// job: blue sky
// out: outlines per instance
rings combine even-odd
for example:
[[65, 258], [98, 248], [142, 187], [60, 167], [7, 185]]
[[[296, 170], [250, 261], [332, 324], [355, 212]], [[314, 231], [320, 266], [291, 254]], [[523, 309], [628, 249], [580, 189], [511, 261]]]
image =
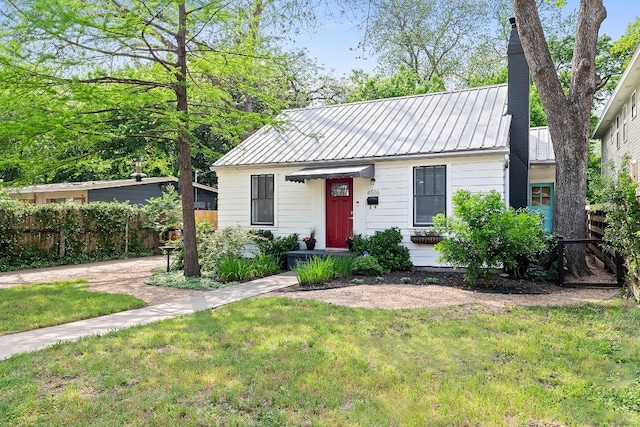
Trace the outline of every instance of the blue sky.
[[[336, 77], [349, 75], [352, 69], [359, 68], [370, 73], [375, 72], [375, 60], [358, 58], [363, 54], [356, 48], [362, 34], [351, 24], [327, 22], [322, 29], [312, 34], [302, 32], [297, 38], [296, 47], [306, 47], [311, 57], [315, 57], [328, 73], [331, 69]], [[608, 34], [615, 41], [625, 32], [627, 25], [640, 16], [640, 0], [604, 0], [604, 4], [607, 9], [607, 18], [601, 26], [600, 34]], [[577, 10], [580, 0], [567, 0], [566, 10]]]

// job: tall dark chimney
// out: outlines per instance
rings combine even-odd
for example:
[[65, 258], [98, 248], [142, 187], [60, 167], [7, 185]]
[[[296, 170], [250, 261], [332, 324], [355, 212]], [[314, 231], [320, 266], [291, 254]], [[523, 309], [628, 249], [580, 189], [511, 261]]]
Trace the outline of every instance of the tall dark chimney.
[[528, 172], [529, 162], [529, 125], [530, 111], [529, 106], [530, 80], [529, 69], [519, 37], [514, 17], [509, 19], [512, 26], [508, 48], [508, 114], [512, 114], [510, 132], [509, 200], [511, 206], [515, 208], [523, 208], [528, 206], [529, 180]]

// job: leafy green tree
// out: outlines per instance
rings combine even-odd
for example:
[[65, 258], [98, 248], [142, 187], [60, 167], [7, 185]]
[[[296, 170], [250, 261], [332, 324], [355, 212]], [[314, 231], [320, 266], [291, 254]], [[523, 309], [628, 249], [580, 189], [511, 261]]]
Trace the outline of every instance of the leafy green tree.
[[[571, 64], [571, 79], [569, 87], [565, 90], [557, 74], [537, 9], [536, 0], [512, 0], [520, 37], [533, 80], [539, 92], [547, 117], [550, 134], [556, 158], [556, 186], [554, 212], [554, 232], [567, 238], [578, 239], [585, 237], [584, 222], [575, 219], [584, 217], [584, 205], [586, 200], [587, 184], [588, 137], [591, 111], [594, 97], [600, 81], [596, 74], [596, 57], [598, 46], [598, 33], [600, 26], [607, 15], [602, 0], [581, 0], [577, 18], [576, 37]], [[571, 275], [578, 276], [586, 275], [590, 273], [585, 261], [584, 247], [580, 245], [570, 245], [567, 250], [567, 268]]]
[[[197, 254], [193, 208], [191, 153], [191, 131], [196, 123], [206, 123], [215, 127], [222, 122], [217, 118], [238, 114], [233, 95], [226, 92], [225, 79], [234, 80], [233, 87], [247, 99], [268, 99], [269, 95], [259, 90], [264, 67], [254, 59], [259, 52], [257, 37], [242, 38], [234, 37], [232, 41], [216, 39], [217, 30], [225, 29], [233, 17], [226, 3], [215, 1], [148, 2], [143, 0], [131, 0], [120, 2], [102, 1], [79, 3], [62, 0], [43, 1], [31, 0], [8, 4], [4, 11], [2, 40], [8, 47], [4, 66], [12, 72], [25, 71], [17, 79], [23, 88], [25, 75], [44, 93], [44, 99], [58, 99], [56, 105], [43, 107], [50, 120], [44, 122], [42, 134], [58, 143], [66, 139], [75, 142], [84, 137], [93, 143], [84, 150], [72, 143], [55, 145], [72, 159], [82, 158], [88, 151], [101, 149], [117, 140], [134, 141], [138, 138], [174, 143], [177, 148], [177, 162], [182, 196], [184, 227], [184, 273], [188, 276], [200, 276]], [[23, 144], [28, 144], [35, 133], [33, 120], [15, 122], [24, 127]], [[43, 109], [42, 105], [36, 107], [32, 96], [25, 108]], [[40, 111], [36, 117], [42, 118], [44, 114]], [[254, 120], [261, 117], [253, 113]]]
[[351, 102], [380, 99], [435, 92], [444, 90], [444, 83], [442, 79], [435, 75], [431, 77], [429, 81], [420, 82], [420, 78], [415, 71], [402, 64], [397, 73], [390, 77], [385, 77], [378, 75], [374, 76], [370, 76], [360, 71], [355, 71], [352, 73], [351, 80], [354, 85], [344, 101]]

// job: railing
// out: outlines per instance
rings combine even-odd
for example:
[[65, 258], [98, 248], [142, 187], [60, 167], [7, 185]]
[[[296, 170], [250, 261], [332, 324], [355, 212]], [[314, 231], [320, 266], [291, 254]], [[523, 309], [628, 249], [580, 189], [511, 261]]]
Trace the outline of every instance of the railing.
[[[615, 272], [617, 285], [624, 286], [624, 270], [622, 257], [617, 252], [612, 256], [603, 251], [599, 246], [602, 244], [602, 239], [564, 239], [559, 236], [557, 247], [558, 272], [556, 281], [558, 285], [562, 286], [565, 282], [564, 277], [564, 251], [565, 245], [572, 244], [580, 244], [587, 245], [587, 248], [611, 270]], [[610, 286], [614, 283], [595, 283], [591, 282], [587, 283], [572, 282], [573, 285]]]

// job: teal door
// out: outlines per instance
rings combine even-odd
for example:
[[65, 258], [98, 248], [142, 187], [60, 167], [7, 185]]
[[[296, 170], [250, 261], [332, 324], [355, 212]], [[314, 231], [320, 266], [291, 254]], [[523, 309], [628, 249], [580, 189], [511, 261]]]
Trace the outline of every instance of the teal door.
[[553, 219], [553, 212], [554, 192], [553, 183], [545, 183], [541, 184], [538, 183], [530, 185], [530, 211], [534, 213], [540, 213], [543, 218], [543, 228], [550, 233], [552, 229]]

